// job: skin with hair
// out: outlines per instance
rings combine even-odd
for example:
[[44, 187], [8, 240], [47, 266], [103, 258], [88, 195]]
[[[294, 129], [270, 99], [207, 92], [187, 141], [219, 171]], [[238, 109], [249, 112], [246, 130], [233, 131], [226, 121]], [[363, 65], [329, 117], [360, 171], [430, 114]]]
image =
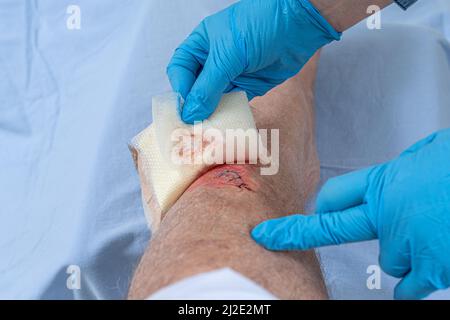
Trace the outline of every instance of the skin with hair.
[[309, 0], [318, 10], [325, 19], [339, 32], [343, 32], [367, 17], [372, 13], [367, 10], [370, 6], [376, 5], [382, 9], [393, 3], [393, 0]]
[[204, 272], [229, 267], [251, 279], [281, 299], [326, 299], [327, 294], [315, 252], [270, 252], [257, 245], [250, 236], [251, 229], [262, 221], [304, 211], [305, 201], [315, 190], [319, 177], [319, 167], [314, 138], [313, 92], [317, 60], [316, 54], [299, 74], [271, 91], [263, 97], [254, 99], [251, 104], [258, 128], [280, 129], [280, 170], [275, 176], [260, 176], [260, 167], [249, 165], [227, 165], [214, 168], [197, 179], [164, 217], [136, 271], [129, 294], [130, 299], [143, 299], [160, 289], [184, 278]]
[[[269, 129], [280, 129], [280, 171], [275, 176], [261, 176], [256, 166], [227, 166], [217, 167], [201, 176], [184, 194], [163, 219], [161, 227], [155, 234], [136, 272], [129, 294], [129, 298], [145, 298], [159, 289], [187, 277], [220, 268], [230, 267], [258, 283], [276, 296], [283, 299], [319, 299], [328, 298], [316, 257], [313, 252], [269, 252], [256, 245], [250, 236], [250, 232], [260, 221], [302, 212], [307, 198], [315, 189], [319, 176], [319, 168], [314, 139], [313, 93], [317, 59], [317, 54], [309, 61], [298, 75], [251, 102], [258, 128]], [[393, 0], [309, 0], [337, 31], [344, 31], [368, 16], [368, 6], [377, 5], [381, 9], [391, 4]]]

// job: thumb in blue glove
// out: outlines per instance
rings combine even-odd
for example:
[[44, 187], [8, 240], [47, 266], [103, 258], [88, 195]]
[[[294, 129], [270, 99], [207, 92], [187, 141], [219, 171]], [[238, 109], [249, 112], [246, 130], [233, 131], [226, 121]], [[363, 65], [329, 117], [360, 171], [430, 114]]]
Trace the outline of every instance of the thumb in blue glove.
[[185, 100], [182, 112], [182, 120], [190, 124], [207, 119], [215, 110], [223, 94], [236, 90], [245, 91], [250, 99], [256, 96], [261, 96], [297, 73], [319, 48], [332, 41], [340, 38], [340, 34], [324, 19], [308, 0], [243, 0], [220, 12], [205, 19], [181, 45], [175, 52], [167, 68], [167, 73], [174, 91], [179, 92]]
[[256, 227], [252, 232], [252, 236], [258, 243], [271, 250], [307, 250], [312, 248], [374, 239], [378, 238], [380, 243], [379, 265], [387, 274], [402, 279], [395, 289], [394, 297], [398, 299], [422, 299], [436, 290], [450, 288], [450, 129], [437, 133], [417, 143], [396, 159], [388, 163], [349, 174], [329, 180], [318, 195], [317, 206], [318, 214], [309, 216], [297, 215], [264, 222]]

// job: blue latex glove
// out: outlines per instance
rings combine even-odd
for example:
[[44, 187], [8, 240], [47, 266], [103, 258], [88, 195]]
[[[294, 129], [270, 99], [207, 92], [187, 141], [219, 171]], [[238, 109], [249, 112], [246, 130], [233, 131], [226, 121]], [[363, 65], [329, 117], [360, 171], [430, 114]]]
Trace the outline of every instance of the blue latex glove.
[[252, 237], [260, 244], [271, 250], [305, 250], [316, 247], [368, 240], [379, 238], [380, 250], [379, 262], [381, 267], [387, 274], [402, 279], [395, 289], [395, 299], [420, 299], [439, 289], [444, 289], [450, 287], [450, 129], [437, 133], [417, 143], [396, 159], [385, 164], [349, 174], [329, 180], [318, 195], [317, 206], [318, 214], [309, 216], [295, 215], [280, 219], [266, 221], [255, 228], [252, 232]]
[[250, 99], [256, 96], [261, 96], [297, 73], [318, 49], [341, 36], [332, 27], [307, 0], [243, 0], [222, 11], [205, 19], [182, 44], [176, 51], [167, 69], [168, 76], [174, 91], [179, 92], [185, 100], [182, 112], [182, 120], [190, 124], [207, 119], [215, 110], [223, 93], [235, 90], [245, 91]]

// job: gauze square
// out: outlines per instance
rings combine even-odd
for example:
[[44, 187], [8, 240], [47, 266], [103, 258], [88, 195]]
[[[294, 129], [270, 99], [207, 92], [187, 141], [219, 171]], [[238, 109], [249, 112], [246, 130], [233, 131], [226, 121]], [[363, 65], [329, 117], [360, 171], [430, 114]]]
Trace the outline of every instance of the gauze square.
[[[177, 164], [172, 161], [171, 155], [176, 143], [171, 137], [172, 133], [179, 129], [183, 130], [193, 136], [195, 126], [184, 124], [180, 118], [178, 110], [180, 99], [174, 92], [160, 96], [154, 97], [152, 101], [153, 115], [153, 124], [136, 136], [129, 145], [141, 182], [143, 204], [148, 224], [151, 230], [155, 231], [159, 226], [163, 216], [179, 198], [188, 187], [203, 173], [215, 165], [205, 163]], [[254, 130], [257, 135], [255, 122], [245, 92], [235, 92], [224, 95], [218, 107], [212, 116], [201, 124], [204, 130], [213, 128], [225, 135], [228, 129], [240, 129], [245, 131]], [[256, 163], [258, 159], [253, 153], [245, 152], [243, 158], [239, 159], [239, 153], [235, 154], [234, 161], [238, 163], [247, 162]]]

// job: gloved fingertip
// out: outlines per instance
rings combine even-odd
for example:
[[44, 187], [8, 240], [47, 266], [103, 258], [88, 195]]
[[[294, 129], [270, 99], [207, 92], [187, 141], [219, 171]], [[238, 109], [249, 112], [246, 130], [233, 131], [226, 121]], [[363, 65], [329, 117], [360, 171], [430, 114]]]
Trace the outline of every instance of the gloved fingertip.
[[270, 234], [270, 230], [268, 230], [268, 224], [267, 222], [263, 222], [256, 226], [251, 232], [251, 236], [255, 242], [267, 249], [270, 250], [274, 250], [276, 249], [274, 245]]
[[197, 122], [199, 122], [203, 121], [208, 118], [206, 117], [201, 113], [197, 112], [194, 111], [194, 112], [189, 109], [183, 108], [181, 116], [183, 122], [187, 124], [193, 125]]
[[181, 116], [183, 122], [190, 125], [194, 125], [196, 121], [196, 117], [194, 116], [193, 118], [191, 114], [187, 112], [183, 109]]
[[171, 87], [173, 92], [180, 94], [180, 95], [184, 100], [186, 97], [187, 93], [187, 89], [183, 89], [183, 85], [174, 80], [173, 82], [172, 80], [170, 81]]
[[179, 68], [174, 68], [173, 71], [169, 71], [169, 68], [167, 72], [167, 73], [170, 84], [173, 91], [178, 93], [184, 98], [182, 99], [186, 99], [189, 92], [195, 80], [195, 77], [191, 74], [190, 74], [186, 71], [181, 72]]
[[264, 224], [265, 224], [264, 222], [259, 224], [251, 231], [251, 235], [254, 240], [259, 243], [264, 237]]
[[295, 250], [293, 249], [297, 249], [292, 246], [291, 240], [288, 235], [289, 231], [284, 228], [285, 219], [275, 219], [263, 222], [254, 228], [251, 233], [253, 239], [260, 245], [267, 249], [267, 250], [276, 251]]
[[185, 103], [182, 109], [181, 116], [182, 120], [187, 124], [191, 124], [192, 125], [196, 123], [196, 122], [200, 122], [205, 120], [209, 118], [212, 113], [207, 110], [209, 110], [202, 101], [198, 98], [190, 94], [187, 98]]

